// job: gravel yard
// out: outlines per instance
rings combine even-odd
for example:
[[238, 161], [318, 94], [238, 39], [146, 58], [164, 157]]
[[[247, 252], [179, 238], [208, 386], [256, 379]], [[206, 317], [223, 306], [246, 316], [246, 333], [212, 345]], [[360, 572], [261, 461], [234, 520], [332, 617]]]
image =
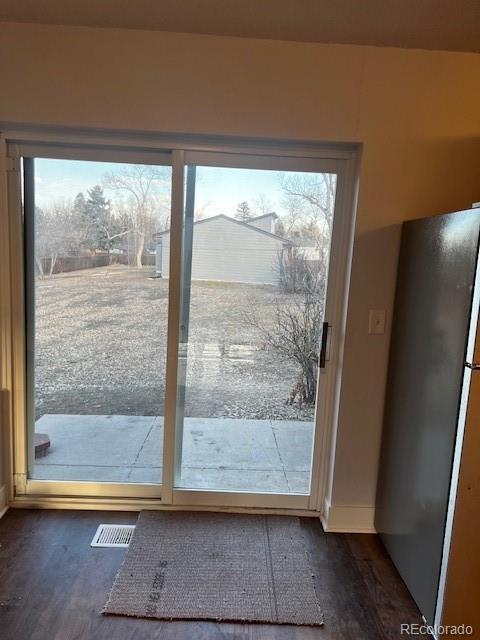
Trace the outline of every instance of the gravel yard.
[[[58, 275], [36, 282], [36, 418], [46, 413], [143, 415], [163, 415], [165, 379], [168, 291], [168, 280], [150, 278], [152, 267], [139, 270], [116, 265]], [[198, 281], [192, 283], [185, 415], [193, 417], [225, 417], [236, 418], [312, 420], [312, 410], [285, 404], [298, 377], [298, 370], [293, 363], [282, 361], [277, 354], [264, 349], [258, 331], [243, 320], [243, 310], [254, 307], [257, 314], [268, 322], [278, 293], [274, 287]]]

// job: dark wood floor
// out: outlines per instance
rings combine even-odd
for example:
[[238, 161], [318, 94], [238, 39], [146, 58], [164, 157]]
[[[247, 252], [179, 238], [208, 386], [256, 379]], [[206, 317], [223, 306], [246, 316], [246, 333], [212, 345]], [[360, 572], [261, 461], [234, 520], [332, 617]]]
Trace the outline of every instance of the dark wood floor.
[[202, 622], [168, 622], [104, 616], [100, 614], [125, 551], [116, 549], [92, 549], [89, 545], [99, 522], [135, 523], [137, 514], [110, 512], [21, 510], [10, 509], [0, 522], [0, 637], [4, 640], [290, 640], [377, 640], [408, 638], [400, 633], [400, 623], [421, 623], [419, 612], [375, 535], [324, 534], [318, 519], [303, 519], [302, 523], [315, 563], [315, 577], [325, 616], [325, 625], [320, 628], [251, 624], [233, 624]]

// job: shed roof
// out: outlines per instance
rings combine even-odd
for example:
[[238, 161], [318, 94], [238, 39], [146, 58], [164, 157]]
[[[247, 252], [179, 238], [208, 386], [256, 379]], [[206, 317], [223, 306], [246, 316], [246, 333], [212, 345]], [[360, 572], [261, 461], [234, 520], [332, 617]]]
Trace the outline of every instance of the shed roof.
[[[236, 225], [239, 225], [253, 232], [259, 233], [279, 240], [288, 245], [293, 245], [292, 241], [286, 238], [259, 228], [252, 225], [247, 222], [240, 221], [223, 214], [219, 214], [214, 216], [200, 220], [194, 221], [194, 226], [207, 223], [220, 218], [224, 219]], [[153, 234], [153, 238], [158, 239], [167, 234], [170, 233], [170, 229], [166, 229], [166, 230], [159, 232]], [[262, 217], [273, 214], [265, 214], [254, 219], [257, 220]]]
[[260, 215], [249, 219], [247, 223], [250, 223], [254, 221], [260, 220], [264, 218], [271, 217], [275, 219], [278, 219], [278, 215], [274, 212], [271, 212], [263, 214]]

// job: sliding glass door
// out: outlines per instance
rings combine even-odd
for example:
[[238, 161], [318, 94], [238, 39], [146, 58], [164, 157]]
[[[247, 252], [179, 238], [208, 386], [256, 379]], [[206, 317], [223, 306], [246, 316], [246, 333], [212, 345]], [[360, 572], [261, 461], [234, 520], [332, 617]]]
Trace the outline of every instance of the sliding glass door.
[[[176, 484], [178, 488], [260, 493], [309, 494], [311, 475], [318, 377], [336, 187], [336, 174], [269, 169], [189, 165], [187, 169], [184, 217], [177, 417], [178, 446]], [[157, 234], [167, 271], [170, 246], [169, 230]]]
[[29, 476], [33, 480], [116, 483], [161, 483], [169, 284], [168, 277], [161, 277], [156, 267], [155, 234], [170, 227], [171, 166], [41, 158], [25, 158], [24, 163], [25, 195], [25, 241], [27, 333], [27, 420], [30, 427], [28, 443], [30, 461]]
[[13, 294], [14, 314], [20, 324], [25, 320], [24, 360], [16, 364], [17, 395], [15, 468], [18, 494], [155, 499], [165, 505], [317, 509], [332, 418], [341, 334], [334, 329], [341, 323], [348, 261], [349, 221], [337, 213], [345, 204], [345, 160], [292, 153], [181, 149], [136, 149], [27, 144], [11, 149], [22, 162], [22, 171], [10, 176], [10, 192], [23, 200], [23, 225], [13, 212], [12, 236], [21, 240], [24, 266], [22, 296]]

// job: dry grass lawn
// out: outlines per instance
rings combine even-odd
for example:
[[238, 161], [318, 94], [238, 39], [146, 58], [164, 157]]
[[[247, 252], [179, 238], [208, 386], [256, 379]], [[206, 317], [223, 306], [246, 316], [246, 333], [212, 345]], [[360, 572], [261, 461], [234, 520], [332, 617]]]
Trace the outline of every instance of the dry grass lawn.
[[[150, 278], [152, 268], [139, 270], [116, 266], [72, 272], [36, 281], [36, 417], [49, 413], [163, 415], [165, 378], [168, 290], [168, 280]], [[282, 361], [278, 355], [264, 349], [259, 332], [243, 320], [243, 310], [254, 306], [258, 315], [269, 322], [273, 305], [279, 294], [274, 287], [198, 281], [192, 284], [187, 374], [186, 415], [201, 417], [238, 417], [260, 419], [312, 419], [312, 410], [287, 405], [286, 401], [298, 377], [297, 367], [293, 363]]]

